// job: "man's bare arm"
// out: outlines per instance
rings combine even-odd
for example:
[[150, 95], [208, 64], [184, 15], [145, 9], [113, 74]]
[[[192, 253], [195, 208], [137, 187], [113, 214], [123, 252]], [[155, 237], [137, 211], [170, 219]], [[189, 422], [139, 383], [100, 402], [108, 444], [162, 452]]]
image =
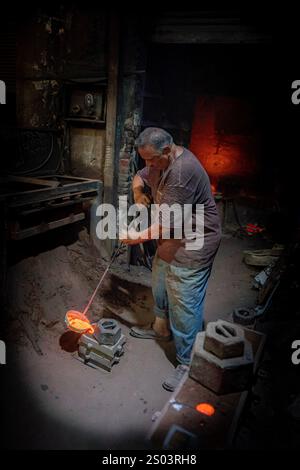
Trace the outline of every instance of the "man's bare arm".
[[162, 227], [157, 223], [155, 223], [149, 227], [145, 230], [141, 232], [135, 232], [128, 233], [129, 238], [121, 238], [120, 236], [120, 240], [124, 242], [126, 244], [133, 245], [145, 242], [151, 240], [160, 238], [163, 232], [163, 231]]
[[134, 199], [135, 203], [144, 205], [147, 207], [151, 204], [151, 200], [149, 196], [148, 195], [144, 193], [144, 182], [142, 178], [138, 175], [135, 175], [132, 182], [132, 187]]

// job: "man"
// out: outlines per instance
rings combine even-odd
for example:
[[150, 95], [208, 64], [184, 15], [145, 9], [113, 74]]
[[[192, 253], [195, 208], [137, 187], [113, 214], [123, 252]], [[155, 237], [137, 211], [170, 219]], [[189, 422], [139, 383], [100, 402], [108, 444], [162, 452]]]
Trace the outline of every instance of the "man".
[[192, 348], [197, 334], [203, 327], [203, 309], [206, 290], [214, 258], [220, 243], [221, 231], [216, 205], [212, 195], [208, 175], [198, 160], [189, 150], [175, 144], [171, 135], [162, 128], [147, 128], [137, 137], [136, 146], [139, 154], [145, 163], [145, 167], [135, 175], [132, 186], [135, 203], [149, 206], [151, 200], [144, 190], [146, 185], [151, 188], [151, 194], [155, 204], [180, 205], [190, 204], [193, 209], [191, 217], [195, 221], [196, 205], [204, 205], [204, 245], [196, 249], [187, 249], [187, 239], [164, 238], [164, 224], [161, 220], [139, 234], [138, 238], [121, 239], [128, 244], [134, 244], [158, 237], [158, 247], [153, 261], [152, 274], [152, 289], [154, 300], [155, 321], [147, 328], [132, 327], [130, 333], [133, 337], [148, 339], [168, 340], [173, 336], [178, 364], [173, 374], [163, 383], [163, 387], [171, 392], [175, 389], [190, 364]]

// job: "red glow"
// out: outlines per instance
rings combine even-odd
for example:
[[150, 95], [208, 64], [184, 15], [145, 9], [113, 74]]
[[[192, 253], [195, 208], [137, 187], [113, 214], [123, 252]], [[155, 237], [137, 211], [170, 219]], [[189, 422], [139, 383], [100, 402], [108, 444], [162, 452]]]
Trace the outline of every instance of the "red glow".
[[86, 316], [79, 312], [72, 310], [71, 310], [67, 312], [66, 317], [66, 322], [69, 329], [77, 333], [84, 333], [86, 332], [92, 334], [95, 332], [94, 328], [90, 323], [90, 322]]
[[254, 224], [248, 223], [245, 228], [248, 235], [251, 236], [261, 232], [265, 230], [264, 229], [263, 227], [260, 227], [256, 224]]
[[222, 179], [234, 176], [239, 177], [249, 176], [254, 174], [257, 168], [257, 161], [259, 150], [259, 141], [257, 136], [249, 126], [249, 121], [252, 115], [252, 111], [248, 103], [238, 98], [219, 96], [212, 97], [204, 96], [200, 96], [197, 100], [196, 104], [189, 148], [198, 158], [206, 170], [213, 185], [212, 192], [216, 191]]
[[196, 405], [196, 409], [198, 412], [203, 414], [207, 416], [211, 416], [214, 415], [215, 411], [215, 408], [211, 405], [207, 403], [198, 403], [200, 404]]

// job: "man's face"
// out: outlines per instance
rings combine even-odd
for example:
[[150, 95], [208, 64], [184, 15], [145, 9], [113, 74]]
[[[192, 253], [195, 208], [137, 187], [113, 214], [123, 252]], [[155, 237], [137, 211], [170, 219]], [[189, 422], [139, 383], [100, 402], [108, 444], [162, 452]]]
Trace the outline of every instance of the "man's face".
[[155, 149], [152, 145], [147, 145], [138, 148], [138, 152], [145, 162], [146, 166], [154, 168], [163, 170], [167, 168], [169, 164], [169, 157], [171, 149], [170, 146], [166, 146], [161, 153]]

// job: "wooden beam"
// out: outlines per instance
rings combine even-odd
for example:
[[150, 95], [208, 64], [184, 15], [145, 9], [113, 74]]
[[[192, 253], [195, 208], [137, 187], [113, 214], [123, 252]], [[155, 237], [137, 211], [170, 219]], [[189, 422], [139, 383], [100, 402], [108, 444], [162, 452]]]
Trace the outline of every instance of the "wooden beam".
[[115, 162], [115, 143], [116, 129], [117, 107], [118, 78], [119, 56], [119, 24], [116, 16], [112, 15], [110, 19], [109, 32], [109, 54], [108, 77], [107, 100], [106, 133], [106, 147], [104, 163], [104, 202], [111, 203], [114, 201]]
[[40, 225], [31, 227], [24, 229], [19, 229], [18, 224], [11, 232], [11, 238], [14, 240], [21, 240], [28, 237], [39, 234], [44, 233], [50, 230], [83, 220], [85, 219], [85, 213], [80, 213], [78, 214], [72, 214], [69, 216], [62, 219], [56, 220], [54, 221], [41, 223]]
[[[118, 83], [119, 57], [119, 18], [112, 12], [109, 23], [109, 53], [108, 76], [107, 101], [106, 130], [106, 145], [104, 163], [104, 203], [114, 204], [116, 192], [115, 188], [116, 180], [116, 167], [115, 144], [116, 131], [117, 109]], [[107, 240], [106, 248], [109, 253], [111, 253], [113, 248], [113, 240]]]
[[39, 178], [21, 176], [17, 176], [11, 175], [6, 178], [7, 181], [24, 183], [27, 184], [37, 185], [42, 186], [51, 187], [55, 188], [59, 186], [59, 181], [50, 180]]

